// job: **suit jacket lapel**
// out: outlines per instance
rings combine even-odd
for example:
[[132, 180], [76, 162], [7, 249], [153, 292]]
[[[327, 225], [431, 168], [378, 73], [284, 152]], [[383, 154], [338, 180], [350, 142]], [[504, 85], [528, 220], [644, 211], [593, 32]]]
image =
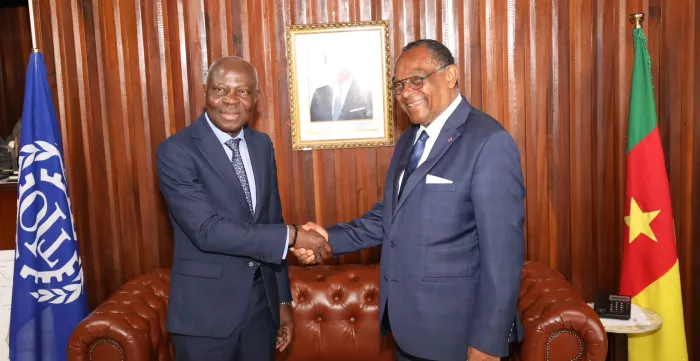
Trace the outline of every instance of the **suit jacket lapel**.
[[263, 207], [263, 200], [266, 194], [266, 181], [269, 177], [270, 168], [264, 165], [269, 163], [269, 159], [265, 159], [264, 155], [267, 153], [263, 151], [264, 142], [259, 135], [252, 131], [245, 129], [245, 137], [252, 165], [256, 188], [256, 203], [254, 219], [257, 221]]
[[404, 170], [408, 160], [410, 150], [415, 139], [416, 132], [420, 128], [417, 126], [413, 126], [408, 130], [407, 130], [402, 143], [397, 144], [397, 147], [395, 148], [396, 160], [391, 166], [389, 171], [389, 175], [387, 179], [391, 179], [391, 184], [388, 185], [389, 189], [387, 189], [391, 195], [391, 214], [394, 215], [397, 208], [398, 187], [400, 186], [399, 181], [399, 177]]
[[460, 103], [445, 123], [429, 154], [428, 158], [416, 169], [406, 181], [405, 188], [402, 192], [402, 197], [395, 208], [394, 213], [400, 208], [416, 185], [426, 176], [428, 172], [441, 158], [453, 143], [458, 139], [461, 134], [459, 128], [466, 120], [471, 110], [471, 106], [463, 97]]
[[193, 126], [195, 129], [193, 136], [199, 140], [197, 147], [204, 157], [212, 166], [219, 175], [228, 183], [237, 199], [248, 209], [248, 205], [245, 194], [231, 163], [231, 160], [227, 158], [226, 153], [223, 149], [221, 144], [207, 122], [203, 113]]

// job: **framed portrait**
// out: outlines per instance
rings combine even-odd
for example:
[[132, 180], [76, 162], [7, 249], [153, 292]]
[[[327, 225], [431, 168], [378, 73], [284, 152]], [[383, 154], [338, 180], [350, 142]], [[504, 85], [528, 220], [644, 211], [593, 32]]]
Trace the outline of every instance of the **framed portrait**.
[[387, 21], [301, 25], [292, 25], [286, 27], [286, 41], [288, 60], [288, 77], [292, 134], [293, 150], [388, 146], [394, 146], [390, 84], [391, 77], [389, 43], [389, 25]]

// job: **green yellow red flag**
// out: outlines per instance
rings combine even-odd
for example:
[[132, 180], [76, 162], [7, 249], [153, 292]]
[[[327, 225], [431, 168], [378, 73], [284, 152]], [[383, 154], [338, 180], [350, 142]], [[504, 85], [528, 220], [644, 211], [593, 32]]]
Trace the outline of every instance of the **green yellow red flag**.
[[631, 296], [634, 304], [651, 309], [662, 317], [663, 323], [659, 330], [644, 334], [630, 335], [628, 339], [629, 361], [658, 361], [663, 360], [688, 361], [679, 270], [669, 187], [656, 113], [649, 55], [644, 34], [640, 27], [633, 30], [634, 47], [634, 61], [630, 97], [627, 161], [624, 243], [620, 294]]

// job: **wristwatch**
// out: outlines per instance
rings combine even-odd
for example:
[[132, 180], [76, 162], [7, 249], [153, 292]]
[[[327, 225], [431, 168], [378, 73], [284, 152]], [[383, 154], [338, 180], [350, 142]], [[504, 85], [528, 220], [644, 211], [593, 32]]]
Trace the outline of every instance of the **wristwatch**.
[[291, 301], [287, 302], [281, 302], [280, 305], [289, 305], [290, 307], [293, 306]]

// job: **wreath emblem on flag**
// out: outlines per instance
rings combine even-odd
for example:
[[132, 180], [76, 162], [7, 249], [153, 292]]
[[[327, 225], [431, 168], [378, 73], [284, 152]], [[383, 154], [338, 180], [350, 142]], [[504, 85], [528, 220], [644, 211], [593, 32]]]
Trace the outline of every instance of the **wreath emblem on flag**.
[[43, 141], [23, 145], [20, 151], [20, 170], [18, 200], [17, 233], [15, 259], [21, 265], [20, 276], [24, 279], [32, 278], [36, 286], [36, 291], [28, 293], [40, 303], [65, 304], [72, 303], [80, 297], [84, 288], [83, 270], [76, 244], [70, 244], [77, 241], [61, 153], [53, 144]]

